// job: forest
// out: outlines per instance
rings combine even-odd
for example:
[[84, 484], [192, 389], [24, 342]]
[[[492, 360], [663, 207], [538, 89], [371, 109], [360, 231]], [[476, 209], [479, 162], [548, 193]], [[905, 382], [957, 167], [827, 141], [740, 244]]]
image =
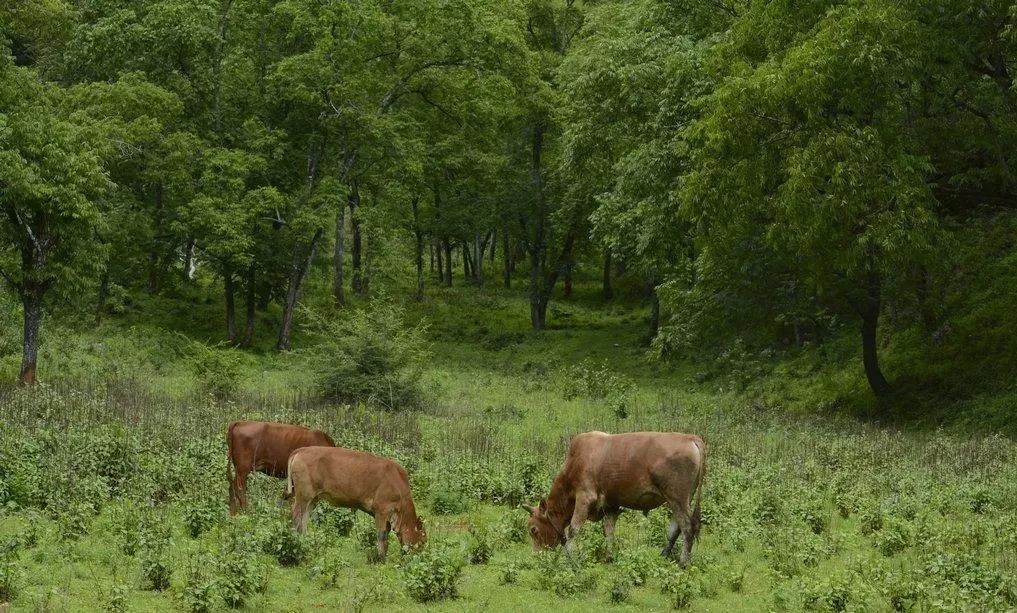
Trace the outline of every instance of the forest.
[[[1017, 604], [1017, 216], [1017, 4], [996, 0], [1, 0], [0, 28], [0, 611], [46, 611], [472, 609], [560, 608], [875, 611], [1009, 610]], [[574, 434], [586, 432], [688, 431], [710, 448], [703, 495], [703, 530], [688, 568], [655, 555], [668, 523], [664, 512], [622, 514], [616, 541], [587, 526], [576, 549], [531, 552], [523, 510], [546, 495]], [[405, 468], [430, 540], [420, 552], [400, 551], [384, 564], [369, 558], [374, 536], [366, 517], [320, 504], [306, 535], [295, 535], [277, 506], [282, 480], [252, 476], [250, 511], [227, 516], [226, 427], [234, 419], [281, 421], [323, 429], [340, 445], [397, 459]]]

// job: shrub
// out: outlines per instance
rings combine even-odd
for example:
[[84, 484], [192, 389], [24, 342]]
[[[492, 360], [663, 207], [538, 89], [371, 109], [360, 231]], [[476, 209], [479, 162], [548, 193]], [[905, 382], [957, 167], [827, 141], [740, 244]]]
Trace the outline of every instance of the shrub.
[[0, 603], [13, 601], [18, 592], [21, 575], [21, 570], [17, 558], [16, 547], [11, 547], [0, 545]]
[[732, 592], [737, 593], [741, 592], [744, 586], [745, 570], [744, 569], [729, 572], [725, 577], [725, 581], [728, 587]]
[[89, 521], [94, 514], [94, 507], [89, 503], [78, 503], [70, 505], [58, 514], [57, 519], [59, 539], [63, 541], [73, 541], [78, 539], [87, 533]]
[[238, 388], [242, 377], [244, 356], [241, 352], [223, 343], [218, 345], [210, 346], [204, 343], [187, 339], [181, 335], [185, 342], [184, 357], [185, 361], [190, 367], [204, 390], [218, 397], [223, 397], [233, 394]]
[[878, 551], [888, 557], [905, 550], [911, 543], [911, 532], [908, 525], [899, 520], [892, 520], [885, 523], [882, 529], [874, 535], [875, 546]]
[[350, 562], [345, 559], [334, 551], [330, 551], [320, 558], [318, 563], [311, 568], [309, 574], [319, 580], [323, 587], [330, 588], [334, 588], [338, 586], [340, 579], [348, 575], [351, 566]]
[[455, 515], [467, 512], [470, 508], [470, 502], [465, 492], [461, 490], [452, 488], [445, 485], [433, 487], [431, 497], [431, 503], [432, 511], [437, 515]]
[[199, 503], [187, 506], [183, 514], [183, 521], [188, 535], [192, 538], [197, 538], [217, 523], [219, 516], [218, 510], [214, 505], [207, 503]]
[[624, 571], [617, 573], [613, 576], [609, 590], [609, 597], [611, 602], [617, 604], [623, 603], [629, 600], [633, 586], [633, 581], [630, 575]]
[[667, 595], [670, 599], [672, 607], [677, 610], [681, 610], [687, 608], [695, 598], [699, 596], [702, 588], [700, 582], [692, 575], [692, 570], [683, 570], [666, 576], [662, 584], [662, 592]]
[[170, 541], [168, 528], [153, 515], [149, 515], [142, 526], [138, 543], [139, 563], [143, 577], [151, 589], [159, 591], [165, 590], [170, 585], [171, 572], [167, 563], [167, 551]]
[[317, 385], [322, 394], [331, 399], [353, 403], [357, 402], [376, 403], [390, 409], [410, 408], [422, 405], [424, 393], [421, 381], [422, 365], [427, 353], [424, 337], [426, 328], [421, 324], [411, 327], [404, 323], [405, 316], [403, 308], [380, 299], [374, 301], [369, 308], [358, 309], [341, 318], [327, 319], [309, 313], [310, 324], [322, 341], [314, 348], [314, 363]]
[[525, 543], [528, 537], [528, 517], [522, 510], [512, 510], [502, 514], [494, 525], [493, 530], [498, 540], [507, 543]]
[[475, 526], [471, 526], [470, 533], [470, 538], [467, 546], [466, 559], [471, 564], [486, 564], [490, 559], [493, 553], [493, 546], [491, 537], [488, 531], [479, 529]]
[[317, 505], [314, 512], [317, 520], [317, 525], [323, 530], [336, 533], [340, 536], [349, 536], [353, 529], [356, 521], [356, 512], [352, 510], [335, 506], [330, 504], [322, 504]]
[[266, 590], [267, 585], [267, 571], [257, 560], [250, 542], [243, 539], [241, 533], [234, 531], [226, 532], [226, 538], [222, 553], [217, 561], [219, 589], [222, 597], [227, 606], [234, 609], [243, 607], [249, 595]]
[[305, 543], [297, 533], [285, 522], [279, 521], [271, 530], [263, 545], [264, 552], [273, 556], [283, 566], [296, 566], [303, 562], [307, 555], [307, 548]]
[[447, 599], [454, 599], [458, 597], [458, 585], [463, 568], [462, 556], [456, 550], [447, 546], [431, 546], [410, 559], [403, 569], [405, 585], [411, 597], [418, 602], [428, 602]]
[[588, 558], [584, 557], [581, 552], [570, 552], [560, 548], [538, 552], [536, 559], [536, 567], [538, 575], [538, 584], [541, 588], [552, 592], [561, 597], [570, 598], [588, 592], [594, 587], [595, 578], [590, 571]]
[[502, 585], [511, 585], [517, 583], [522, 566], [516, 562], [507, 562], [500, 567], [499, 572], [499, 580]]
[[115, 583], [110, 588], [104, 608], [107, 613], [127, 613], [128, 609], [127, 600], [127, 586], [119, 583]]
[[191, 559], [188, 565], [186, 581], [181, 594], [181, 599], [186, 610], [190, 613], [210, 613], [215, 607], [216, 578], [208, 571], [212, 566], [210, 561], [204, 556], [200, 556]]
[[622, 573], [627, 574], [634, 586], [643, 586], [649, 578], [660, 574], [665, 561], [658, 552], [648, 547], [638, 547], [629, 549], [623, 549], [619, 554], [615, 564]]
[[859, 512], [859, 517], [862, 535], [869, 535], [882, 529], [883, 525], [883, 513], [877, 502], [876, 504], [870, 504], [865, 507]]

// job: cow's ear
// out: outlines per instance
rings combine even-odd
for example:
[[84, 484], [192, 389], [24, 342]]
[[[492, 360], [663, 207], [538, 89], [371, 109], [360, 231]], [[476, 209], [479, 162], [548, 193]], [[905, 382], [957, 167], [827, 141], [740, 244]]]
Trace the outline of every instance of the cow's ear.
[[546, 499], [541, 499], [539, 503], [539, 510], [541, 515], [545, 515], [546, 517], [547, 511]]

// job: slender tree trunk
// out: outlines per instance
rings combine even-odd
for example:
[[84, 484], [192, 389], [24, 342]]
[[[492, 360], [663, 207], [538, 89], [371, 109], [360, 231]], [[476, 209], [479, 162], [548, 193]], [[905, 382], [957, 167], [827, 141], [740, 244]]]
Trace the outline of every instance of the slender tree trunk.
[[95, 316], [95, 325], [97, 326], [101, 324], [107, 301], [109, 288], [109, 274], [108, 270], [104, 270], [100, 278], [99, 288]]
[[435, 249], [436, 255], [437, 273], [439, 284], [440, 285], [444, 286], [445, 277], [444, 276], [443, 253], [443, 249], [441, 244], [439, 241]]
[[[335, 226], [335, 239], [333, 253], [333, 296], [336, 305], [341, 307], [345, 304], [344, 279], [345, 237], [346, 232], [345, 227], [345, 206], [341, 205], [337, 207]], [[352, 200], [353, 196], [352, 191], [348, 199]]]
[[573, 270], [574, 264], [571, 259], [564, 263], [564, 276], [563, 280], [564, 284], [563, 296], [569, 299], [572, 295], [573, 289]]
[[193, 280], [195, 273], [194, 255], [195, 247], [195, 238], [189, 238], [186, 245], [185, 250], [184, 271], [186, 279]]
[[468, 247], [466, 241], [460, 241], [460, 251], [462, 259], [463, 274], [464, 282], [468, 284], [472, 282], [472, 263]]
[[45, 287], [43, 283], [26, 281], [21, 295], [24, 315], [23, 324], [23, 356], [19, 376], [19, 384], [23, 386], [31, 386], [37, 382], [37, 367], [40, 331], [43, 313], [42, 306]]
[[415, 257], [417, 278], [415, 299], [419, 301], [423, 299], [424, 289], [424, 264], [423, 260], [424, 240], [419, 218], [419, 197], [415, 195], [411, 202], [413, 218], [415, 242]]
[[495, 230], [491, 232], [489, 255], [489, 265], [493, 268], [495, 261], [495, 255], [497, 244], [497, 231]]
[[656, 337], [660, 327], [661, 311], [659, 296], [656, 286], [658, 282], [654, 282], [651, 289], [652, 294], [651, 299], [650, 337], [651, 340]]
[[481, 238], [478, 234], [474, 240], [474, 246], [473, 271], [474, 281], [478, 287], [484, 287], [483, 262], [483, 256], [486, 240], [481, 243]]
[[428, 241], [429, 268], [429, 273], [433, 274], [435, 270], [435, 254], [433, 241]]
[[232, 344], [236, 343], [235, 320], [235, 288], [233, 271], [231, 267], [227, 267], [224, 272], [224, 289], [226, 308], [226, 329], [228, 341]]
[[320, 227], [315, 233], [308, 247], [306, 257], [302, 258], [299, 244], [294, 246], [291, 271], [277, 346], [278, 350], [288, 350], [290, 346], [294, 311], [298, 301], [303, 282], [314, 260], [317, 247], [323, 232]]
[[443, 245], [445, 256], [445, 270], [443, 284], [447, 287], [452, 287], [452, 274], [453, 270], [452, 251], [452, 245], [448, 238], [444, 238], [443, 241]]
[[602, 287], [603, 297], [606, 300], [611, 300], [614, 296], [612, 284], [612, 256], [611, 247], [605, 248], [603, 271], [603, 283]]
[[544, 329], [546, 322], [546, 313], [547, 299], [544, 294], [542, 283], [544, 274], [545, 244], [546, 196], [542, 179], [541, 160], [545, 127], [541, 124], [534, 125], [531, 147], [531, 178], [536, 195], [536, 205], [534, 213], [534, 230], [533, 239], [530, 245], [530, 256], [531, 262], [529, 296], [531, 315], [531, 325], [533, 329], [539, 331]]
[[503, 276], [504, 286], [507, 290], [511, 288], [512, 266], [512, 260], [511, 245], [507, 229], [503, 230], [502, 246], [503, 254]]
[[351, 284], [351, 288], [354, 293], [360, 294], [363, 289], [362, 250], [362, 242], [361, 229], [358, 209], [360, 205], [360, 196], [356, 180], [352, 185], [349, 201], [350, 217], [352, 235], [351, 256], [352, 271]]
[[153, 210], [154, 210], [154, 234], [152, 242], [149, 248], [148, 292], [153, 294], [159, 292], [159, 264], [160, 256], [159, 249], [163, 231], [163, 188], [162, 183], [157, 183], [155, 187]]
[[877, 397], [885, 397], [891, 391], [890, 386], [879, 366], [877, 336], [878, 321], [881, 308], [881, 280], [878, 272], [870, 268], [867, 278], [865, 301], [861, 309], [862, 324], [861, 330], [863, 349], [863, 364], [867, 380], [872, 390]]
[[253, 342], [255, 326], [256, 306], [256, 270], [255, 265], [252, 261], [248, 268], [246, 282], [245, 313], [245, 328], [242, 342], [242, 346], [248, 348], [253, 346]]

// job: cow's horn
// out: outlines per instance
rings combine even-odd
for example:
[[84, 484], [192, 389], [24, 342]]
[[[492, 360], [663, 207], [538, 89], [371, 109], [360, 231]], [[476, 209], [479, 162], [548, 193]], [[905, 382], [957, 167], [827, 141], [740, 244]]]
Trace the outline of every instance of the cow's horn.
[[519, 504], [520, 508], [526, 511], [530, 514], [532, 515], [535, 511], [534, 507], [524, 504]]

